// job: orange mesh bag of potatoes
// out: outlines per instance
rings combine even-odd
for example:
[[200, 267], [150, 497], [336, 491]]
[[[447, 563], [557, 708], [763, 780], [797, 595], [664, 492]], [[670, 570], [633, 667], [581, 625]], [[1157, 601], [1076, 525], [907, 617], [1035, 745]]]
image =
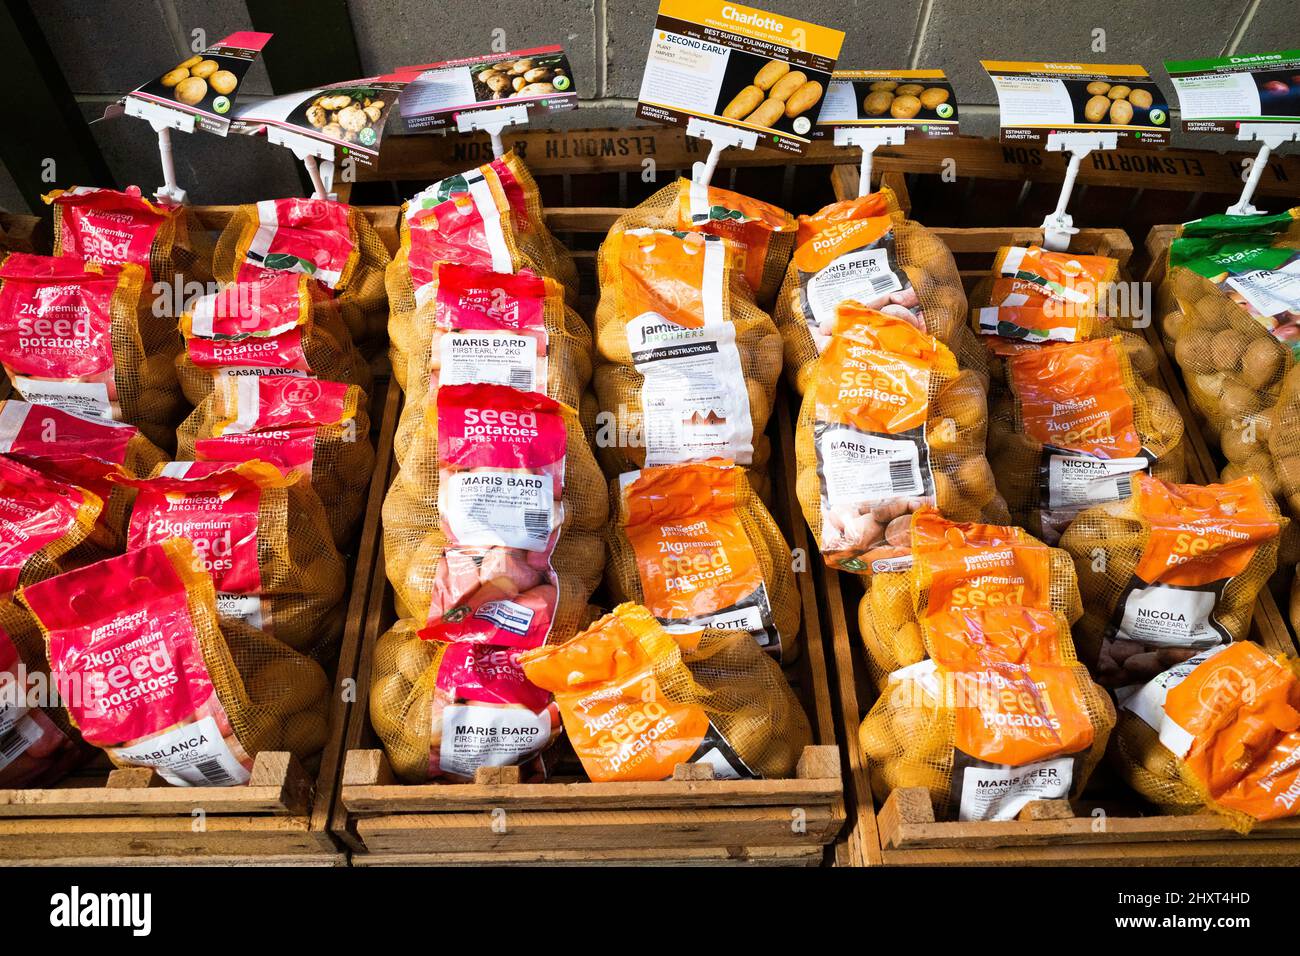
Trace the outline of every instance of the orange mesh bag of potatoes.
[[1246, 638], [1256, 597], [1276, 567], [1279, 536], [1286, 522], [1272, 498], [1253, 477], [1207, 486], [1170, 484], [1140, 473], [1133, 476], [1131, 497], [1089, 508], [1078, 515], [1063, 535], [1060, 545], [1073, 556], [1088, 610], [1074, 629], [1079, 653], [1103, 687], [1116, 689], [1141, 683], [1213, 646]]
[[[401, 620], [379, 638], [374, 648], [373, 679], [369, 699], [371, 723], [397, 776], [413, 784], [436, 780], [472, 782], [479, 766], [536, 765], [536, 757], [557, 739], [562, 729], [560, 714], [549, 693], [530, 683], [519, 662], [523, 650], [472, 643], [449, 642], [428, 638], [412, 620]], [[535, 769], [525, 780], [541, 775]]]
[[796, 656], [801, 607], [793, 576], [791, 551], [775, 522], [753, 490], [743, 469], [724, 459], [657, 467], [626, 473], [611, 483], [611, 511], [615, 517], [607, 532], [609, 555], [606, 579], [615, 600], [643, 605], [673, 634], [708, 628], [744, 630], [779, 661], [790, 661]]
[[671, 778], [677, 764], [709, 763], [716, 778], [743, 779], [789, 777], [805, 747], [812, 743], [809, 722], [778, 666], [745, 631], [708, 629], [688, 635], [671, 636], [646, 608], [626, 602], [566, 643], [538, 648], [520, 656], [525, 674], [536, 686], [553, 693], [568, 737], [591, 781], [651, 781]]
[[986, 422], [984, 379], [970, 370], [960, 370], [949, 348], [907, 320], [850, 302], [840, 306], [831, 339], [818, 362], [818, 373], [805, 394], [796, 426], [797, 490], [803, 512], [829, 565], [859, 574], [888, 569], [908, 558], [911, 514], [929, 503], [942, 513], [956, 521], [977, 521], [990, 506], [998, 509], [994, 479], [983, 453]]
[[124, 550], [128, 520], [136, 490], [111, 481], [110, 475], [122, 473], [139, 478], [148, 475], [168, 457], [136, 428], [124, 423], [81, 417], [51, 406], [8, 400], [0, 401], [0, 453], [25, 463], [41, 473], [91, 491], [104, 502], [93, 529], [77, 553], [97, 556]]
[[0, 259], [0, 361], [19, 395], [28, 401], [53, 406], [88, 417], [129, 422], [141, 429], [154, 444], [169, 448], [183, 401], [172, 362], [180, 346], [174, 335], [169, 347], [148, 351], [142, 334], [143, 268], [135, 264], [102, 265], [74, 259], [12, 253]]
[[217, 240], [212, 273], [220, 283], [254, 280], [264, 270], [306, 273], [335, 293], [343, 321], [356, 343], [382, 335], [387, 318], [384, 275], [390, 260], [389, 252], [365, 215], [356, 207], [329, 200], [287, 198], [239, 206]]
[[[984, 337], [990, 353], [989, 372], [996, 384], [1005, 385], [1005, 357], [1047, 342], [1072, 342], [1119, 335], [1137, 378], [1146, 380], [1157, 368], [1154, 350], [1138, 335], [1120, 333], [1119, 328], [1130, 328], [1142, 311], [1141, 303], [1132, 303], [1127, 296], [1128, 286], [1118, 285], [1119, 261], [1113, 258], [1047, 250], [1037, 246], [999, 248], [990, 277], [982, 280], [970, 293], [971, 320], [974, 331]], [[1120, 311], [1113, 317], [1106, 312], [1115, 307]]]
[[292, 374], [352, 384], [368, 391], [371, 385], [371, 371], [342, 322], [336, 302], [324, 286], [305, 275], [282, 272], [263, 272], [259, 278], [228, 284], [218, 292], [197, 299], [178, 323], [186, 346], [176, 358], [178, 380], [187, 399], [196, 406], [212, 391], [216, 377]]
[[486, 196], [482, 186], [487, 186], [494, 204], [503, 216], [507, 216], [523, 253], [537, 264], [542, 273], [561, 284], [571, 304], [575, 301], [578, 281], [576, 266], [570, 252], [553, 237], [546, 225], [539, 187], [517, 152], [510, 150], [500, 157], [475, 169], [448, 177], [429, 186], [411, 200], [410, 205], [415, 208], [428, 208], [438, 205], [458, 193], [479, 193]]
[[1185, 478], [1183, 421], [1166, 393], [1137, 380], [1120, 341], [1115, 337], [1071, 343], [1046, 344], [1010, 356], [1007, 368], [1010, 389], [992, 411], [988, 436], [988, 458], [1012, 516], [1044, 540], [1053, 544], [1081, 509], [1129, 496], [1133, 475], [1143, 471], [1172, 482]]
[[23, 588], [20, 597], [40, 622], [53, 677], [69, 717], [87, 742], [104, 750], [117, 767], [152, 767], [166, 782], [180, 786], [231, 786], [248, 783], [257, 753], [283, 749], [304, 760], [322, 749], [327, 734], [328, 680], [318, 664], [238, 621], [218, 622], [214, 585], [189, 541], [178, 539], [136, 550]]
[[534, 646], [554, 628], [576, 623], [600, 577], [605, 557], [599, 531], [608, 519], [608, 493], [575, 413], [545, 396], [498, 385], [449, 385], [438, 390], [437, 402], [385, 500], [383, 518], [386, 570], [405, 616], [428, 621], [433, 636], [449, 640], [474, 640], [502, 645]]
[[82, 743], [63, 709], [52, 700], [49, 669], [39, 625], [30, 613], [10, 596], [0, 599], [0, 789], [42, 787], [49, 786], [83, 763], [93, 751]]
[[239, 463], [255, 459], [273, 463], [283, 473], [299, 473], [309, 482], [321, 500], [336, 546], [347, 547], [364, 510], [375, 459], [365, 394], [358, 386], [294, 376], [261, 376], [257, 377], [222, 377], [214, 390], [179, 427], [177, 434], [178, 458], [209, 462]]
[[1112, 748], [1112, 761], [1127, 784], [1165, 813], [1186, 814], [1212, 810], [1239, 832], [1247, 832], [1258, 822], [1295, 816], [1300, 785], [1300, 684], [1296, 676], [1297, 660], [1272, 656], [1248, 640], [1211, 647], [1161, 673], [1146, 684], [1121, 691], [1118, 721]]
[[811, 216], [800, 216], [794, 254], [775, 304], [774, 319], [784, 341], [785, 366], [791, 383], [802, 396], [808, 390], [818, 356], [830, 341], [839, 303], [853, 301], [912, 323], [952, 347], [964, 366], [976, 367], [983, 357], [965, 326], [967, 301], [951, 252], [933, 233], [904, 216], [892, 191], [885, 187], [877, 193], [831, 204]]
[[[1267, 427], [1259, 421], [1278, 399], [1284, 375], [1295, 364], [1300, 338], [1300, 211], [1300, 207], [1278, 215], [1213, 215], [1183, 225], [1169, 247], [1166, 276], [1158, 297], [1163, 332], [1182, 371], [1190, 401], [1222, 445], [1225, 456], [1236, 466], [1265, 466], [1268, 458], [1259, 454], [1255, 431]], [[1254, 467], [1243, 469], [1267, 477]]]
[[201, 567], [211, 575], [218, 592], [218, 608], [223, 620], [233, 619], [262, 630], [296, 651], [325, 657], [341, 636], [343, 621], [344, 563], [333, 543], [321, 502], [306, 480], [295, 474], [284, 475], [269, 462], [253, 461], [241, 464], [180, 462], [167, 463], [148, 479], [117, 478], [138, 489], [128, 533], [128, 547], [137, 548], [181, 537], [193, 544]]
[[586, 323], [564, 303], [563, 291], [554, 280], [530, 273], [507, 274], [454, 263], [437, 263], [428, 287], [429, 297], [421, 309], [409, 346], [405, 401], [394, 440], [398, 460], [405, 456], [416, 428], [423, 422], [427, 403], [436, 401], [436, 390], [443, 384], [491, 383], [547, 395], [572, 408], [578, 408], [591, 377], [592, 335]]
[[592, 379], [602, 418], [596, 435], [603, 463], [610, 476], [642, 467], [724, 457], [759, 472], [770, 450], [763, 433], [771, 412], [781, 365], [781, 340], [770, 317], [756, 305], [735, 249], [719, 236], [637, 228], [627, 232], [612, 230], [598, 253], [601, 295], [596, 314], [596, 346], [602, 361]]
[[779, 207], [715, 186], [706, 186], [691, 179], [681, 178], [622, 214], [611, 229], [624, 232], [640, 228], [694, 231], [721, 236], [730, 241], [740, 252], [743, 273], [756, 299], [763, 303], [770, 303], [782, 281], [794, 247], [797, 225], [793, 216]]
[[[894, 788], [923, 787], [929, 791], [936, 819], [1011, 820], [1029, 801], [1077, 797], [1103, 753], [1116, 716], [1111, 701], [1076, 660], [1065, 615], [1026, 604], [977, 607], [951, 603], [940, 580], [930, 586], [929, 605], [922, 612], [922, 631], [929, 658], [894, 672], [860, 727], [859, 742], [870, 765], [873, 791], [882, 802]], [[1017, 557], [1024, 569], [1036, 562], [1038, 584], [1050, 581], [1049, 548], [1017, 548]], [[971, 552], [939, 552], [950, 560], [971, 559]]]
[[[944, 570], [959, 582], [947, 590], [953, 603], [968, 605], [1027, 605], [1060, 613], [1072, 624], [1082, 615], [1079, 593], [1068, 553], [1050, 548], [1045, 585], [1041, 578], [1042, 565], [1036, 550], [1045, 546], [1019, 527], [950, 521], [928, 506], [914, 514], [911, 528], [912, 568], [874, 574], [858, 608], [858, 624], [870, 676], [878, 691], [886, 686], [891, 673], [927, 658], [917, 606], [928, 606], [936, 561], [943, 562], [950, 553], [966, 556]], [[1028, 562], [1019, 560], [1021, 548], [1031, 556]]]
[[66, 190], [55, 190], [42, 198], [52, 207], [54, 218], [54, 254], [109, 265], [132, 263], [144, 268], [144, 287], [156, 291], [155, 282], [175, 288], [174, 307], [150, 309], [141, 314], [142, 334], [147, 354], [168, 346], [174, 339], [174, 323], [183, 297], [179, 291], [189, 284], [206, 282], [211, 278], [212, 243], [189, 206], [147, 200], [136, 185], [120, 191], [103, 188], [74, 186]]

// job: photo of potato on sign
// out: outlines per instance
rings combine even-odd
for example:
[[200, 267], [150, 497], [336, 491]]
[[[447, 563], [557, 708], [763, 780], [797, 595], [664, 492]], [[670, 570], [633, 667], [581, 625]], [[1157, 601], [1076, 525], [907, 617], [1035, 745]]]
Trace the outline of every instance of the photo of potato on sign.
[[803, 137], [808, 136], [814, 126], [825, 92], [827, 77], [823, 74], [800, 68], [784, 61], [733, 50], [730, 55], [718, 99], [715, 115], [744, 124]]

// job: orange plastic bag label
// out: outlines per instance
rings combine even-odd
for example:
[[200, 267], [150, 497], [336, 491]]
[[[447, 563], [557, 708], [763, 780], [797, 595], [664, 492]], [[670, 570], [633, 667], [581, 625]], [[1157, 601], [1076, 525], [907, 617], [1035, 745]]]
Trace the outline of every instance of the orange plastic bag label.
[[1017, 279], [1031, 284], [1039, 289], [1044, 297], [1088, 307], [1096, 307], [1118, 272], [1118, 260], [1109, 257], [1082, 255], [1078, 253], [1049, 251], [1037, 246], [1023, 247], [1002, 247], [996, 256], [993, 270], [995, 275]]
[[1142, 447], [1135, 421], [1133, 400], [1125, 386], [1119, 339], [1105, 338], [1075, 343], [1050, 345], [1012, 355], [1007, 362], [1012, 388], [1017, 398], [1025, 435], [1043, 446], [1038, 478], [1045, 539], [1051, 544], [1078, 512], [1093, 505], [1128, 498], [1134, 474], [1148, 470], [1155, 457]]
[[565, 644], [538, 648], [520, 657], [529, 681], [554, 694], [568, 736], [592, 782], [669, 779], [678, 763], [710, 762], [718, 778], [755, 777], [716, 730], [704, 709], [694, 702], [676, 703], [665, 692], [655, 674], [659, 671], [685, 670], [678, 645], [645, 608], [626, 603]]
[[796, 227], [795, 219], [778, 207], [723, 189], [698, 183], [693, 179], [679, 179], [675, 226], [679, 229], [699, 231], [729, 239], [743, 252], [745, 277], [751, 289], [757, 291], [763, 283], [767, 251], [774, 233], [793, 232]]
[[851, 303], [840, 307], [834, 335], [821, 358], [813, 394], [813, 430], [821, 492], [822, 531], [820, 547], [829, 562], [846, 570], [861, 571], [871, 568], [870, 553], [886, 544], [888, 526], [879, 519], [897, 503], [904, 515], [923, 499], [933, 502], [935, 490], [926, 435], [932, 377], [957, 374], [956, 360], [946, 347], [905, 320]]
[[1222, 647], [1175, 680], [1165, 681], [1164, 698], [1158, 714], [1160, 742], [1181, 758], [1214, 803], [1264, 821], [1295, 815], [1300, 797], [1300, 684], [1291, 670], [1250, 642], [1241, 641]]
[[711, 462], [650, 468], [620, 476], [621, 491], [627, 503], [628, 515], [624, 531], [634, 552], [646, 607], [672, 633], [708, 627], [750, 632], [762, 648], [780, 658], [781, 640], [773, 621], [769, 597], [754, 548], [734, 508], [735, 466], [729, 462]]
[[1017, 606], [1048, 610], [1050, 606], [1050, 554], [1045, 546], [1028, 543], [1007, 546], [947, 547], [917, 553], [914, 546], [913, 578], [917, 591], [927, 593], [928, 607], [955, 611]]

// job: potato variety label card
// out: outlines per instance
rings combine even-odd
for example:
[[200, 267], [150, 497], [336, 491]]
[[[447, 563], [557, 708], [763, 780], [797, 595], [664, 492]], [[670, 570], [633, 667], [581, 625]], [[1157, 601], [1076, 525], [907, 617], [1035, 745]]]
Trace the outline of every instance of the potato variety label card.
[[1049, 62], [980, 61], [996, 87], [1000, 109], [1001, 142], [1043, 142], [1051, 132], [1105, 131], [1117, 133], [1119, 145], [1161, 145], [1169, 142], [1169, 108], [1167, 100], [1142, 66], [1135, 64], [1115, 65]]
[[237, 133], [256, 134], [264, 131], [267, 126], [275, 126], [339, 146], [360, 165], [372, 166], [378, 158], [381, 138], [388, 117], [402, 89], [415, 78], [415, 74], [398, 72], [390, 74], [344, 82], [276, 97], [240, 108], [233, 127]]
[[249, 68], [273, 34], [247, 31], [229, 35], [210, 47], [183, 60], [171, 69], [132, 92], [129, 97], [152, 102], [196, 116], [199, 128], [224, 136], [229, 131], [235, 101]]
[[1300, 123], [1300, 49], [1270, 53], [1195, 60], [1164, 61], [1177, 91], [1183, 129], [1192, 132], [1234, 133], [1241, 122]]
[[728, 2], [713, 0], [661, 0], [636, 110], [638, 117], [672, 125], [686, 126], [693, 117], [758, 132], [758, 144], [792, 153], [803, 153], [811, 139], [845, 34], [840, 31]]
[[577, 94], [570, 62], [561, 46], [548, 46], [537, 48], [402, 68], [400, 72], [411, 72], [418, 75], [400, 96], [400, 113], [409, 131], [439, 130], [455, 126], [457, 115], [466, 110], [499, 106], [524, 105], [530, 113], [570, 110], [577, 107]]
[[925, 69], [921, 70], [836, 70], [832, 76], [818, 120], [816, 137], [829, 136], [833, 127], [877, 126], [906, 127], [912, 135], [936, 137], [955, 135], [958, 129], [957, 103], [954, 91], [942, 70]]

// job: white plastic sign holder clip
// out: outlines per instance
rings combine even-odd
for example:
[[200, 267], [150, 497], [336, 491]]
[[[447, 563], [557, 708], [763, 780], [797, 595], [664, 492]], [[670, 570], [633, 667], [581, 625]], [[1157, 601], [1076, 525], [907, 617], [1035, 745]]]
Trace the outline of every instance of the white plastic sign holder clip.
[[858, 196], [865, 196], [871, 192], [871, 181], [873, 154], [878, 146], [902, 145], [905, 141], [907, 129], [903, 127], [837, 127], [834, 131], [834, 145], [838, 147], [856, 146], [862, 150]]
[[1053, 152], [1066, 151], [1070, 156], [1056, 209], [1045, 218], [1042, 224], [1044, 234], [1043, 247], [1054, 252], [1068, 250], [1071, 239], [1079, 230], [1073, 227], [1072, 218], [1066, 211], [1082, 159], [1094, 150], [1110, 150], [1116, 148], [1118, 134], [1113, 132], [1091, 131], [1087, 132], [1053, 132], [1048, 135], [1046, 149]]
[[757, 146], [758, 131], [746, 130], [693, 117], [688, 120], [686, 134], [709, 141], [710, 151], [704, 162], [695, 162], [692, 167], [692, 180], [699, 185], [708, 188], [723, 150], [729, 147], [734, 147], [752, 150]]
[[337, 194], [332, 191], [335, 168], [335, 145], [276, 126], [267, 126], [266, 134], [268, 142], [289, 148], [304, 165], [313, 186], [313, 199], [337, 199]]
[[182, 204], [186, 201], [187, 192], [179, 187], [176, 177], [171, 135], [171, 129], [193, 134], [197, 126], [197, 116], [129, 95], [124, 106], [127, 115], [147, 120], [157, 134], [160, 157], [165, 184], [153, 194], [158, 201]]
[[457, 115], [458, 130], [463, 133], [481, 130], [487, 132], [490, 137], [494, 158], [500, 158], [505, 152], [501, 133], [508, 127], [514, 125], [526, 125], [528, 121], [528, 112], [526, 106], [519, 104], [503, 107], [462, 112]]
[[1261, 144], [1257, 155], [1252, 165], [1238, 202], [1227, 209], [1229, 215], [1258, 215], [1261, 211], [1250, 202], [1261, 179], [1272, 151], [1287, 142], [1300, 139], [1300, 124], [1274, 123], [1241, 123], [1238, 130], [1237, 139], [1244, 142], [1257, 142]]

